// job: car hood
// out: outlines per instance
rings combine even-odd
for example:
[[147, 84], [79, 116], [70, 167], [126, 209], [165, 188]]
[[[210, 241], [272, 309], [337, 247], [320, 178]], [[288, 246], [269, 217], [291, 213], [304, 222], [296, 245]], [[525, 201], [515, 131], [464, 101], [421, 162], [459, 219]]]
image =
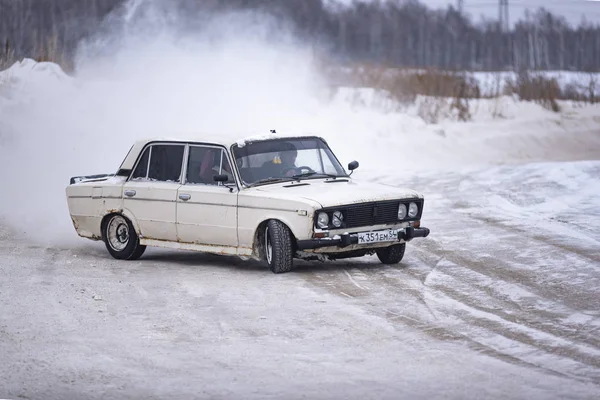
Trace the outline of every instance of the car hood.
[[359, 203], [399, 199], [422, 198], [423, 196], [414, 190], [378, 183], [362, 182], [344, 178], [336, 180], [332, 179], [313, 179], [303, 180], [299, 182], [288, 182], [280, 184], [268, 185], [257, 187], [257, 191], [272, 193], [278, 197], [282, 195], [288, 198], [304, 198], [318, 203], [323, 207], [328, 207]]

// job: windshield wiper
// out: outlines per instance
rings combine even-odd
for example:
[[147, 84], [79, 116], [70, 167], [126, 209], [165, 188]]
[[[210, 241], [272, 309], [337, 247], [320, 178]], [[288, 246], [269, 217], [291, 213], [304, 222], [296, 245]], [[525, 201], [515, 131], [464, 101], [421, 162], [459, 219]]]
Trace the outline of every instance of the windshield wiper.
[[294, 178], [290, 177], [269, 177], [271, 178], [267, 178], [261, 179], [249, 185], [251, 187], [261, 184], [267, 183], [278, 182], [282, 182], [286, 181], [295, 180]]
[[292, 178], [301, 178], [306, 177], [315, 176], [315, 175], [328, 177], [336, 179], [336, 178], [340, 177], [340, 176], [332, 174], [322, 173], [311, 171], [312, 172], [308, 172], [300, 174], [293, 175]]

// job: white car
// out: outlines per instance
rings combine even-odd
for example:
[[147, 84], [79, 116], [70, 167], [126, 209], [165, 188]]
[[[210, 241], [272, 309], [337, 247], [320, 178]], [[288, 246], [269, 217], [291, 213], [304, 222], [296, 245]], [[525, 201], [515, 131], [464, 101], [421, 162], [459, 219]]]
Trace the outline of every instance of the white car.
[[310, 136], [251, 139], [239, 142], [168, 139], [139, 140], [133, 145], [115, 174], [73, 177], [66, 191], [69, 211], [77, 234], [82, 237], [104, 241], [108, 251], [114, 258], [131, 260], [140, 258], [147, 246], [153, 246], [241, 256], [265, 260], [272, 273], [290, 272], [294, 258], [308, 259], [337, 259], [376, 254], [384, 264], [395, 264], [402, 260], [407, 242], [416, 237], [428, 237], [429, 229], [420, 226], [424, 197], [413, 190], [354, 180], [350, 176], [358, 166], [357, 161], [350, 162], [346, 172], [323, 138]]

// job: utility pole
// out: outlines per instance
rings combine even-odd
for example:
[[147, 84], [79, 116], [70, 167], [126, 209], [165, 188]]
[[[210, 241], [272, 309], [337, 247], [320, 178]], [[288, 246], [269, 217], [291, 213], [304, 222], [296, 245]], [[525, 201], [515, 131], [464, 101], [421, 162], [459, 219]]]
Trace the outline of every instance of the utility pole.
[[457, 0], [457, 8], [459, 13], [461, 14], [463, 13], [464, 5], [464, 0]]
[[[509, 34], [510, 30], [509, 15], [509, 7], [508, 0], [499, 0], [499, 27], [501, 32], [505, 34], [500, 36], [506, 36], [507, 43], [502, 44], [502, 49], [503, 57], [501, 57], [508, 65], [510, 59], [510, 65], [514, 65], [513, 60], [511, 60], [513, 53], [513, 40], [512, 35]], [[504, 42], [504, 38], [500, 40]]]
[[508, 0], [499, 0], [499, 22], [501, 31], [506, 32], [510, 31], [509, 16], [509, 7]]

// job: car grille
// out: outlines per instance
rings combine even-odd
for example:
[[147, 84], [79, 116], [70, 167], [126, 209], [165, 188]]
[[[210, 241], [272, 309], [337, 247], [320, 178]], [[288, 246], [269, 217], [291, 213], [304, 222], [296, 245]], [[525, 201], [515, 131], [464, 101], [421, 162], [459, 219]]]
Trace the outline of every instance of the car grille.
[[[342, 211], [344, 218], [344, 223], [342, 228], [353, 228], [377, 225], [394, 224], [400, 222], [412, 221], [417, 220], [421, 218], [423, 203], [423, 199], [403, 199], [401, 200], [395, 200], [376, 202], [348, 205], [333, 207], [317, 211], [317, 215], [320, 212], [327, 212], [331, 218], [332, 213], [337, 210]], [[408, 209], [409, 202], [414, 202], [419, 206], [419, 211], [416, 217], [412, 218], [406, 218], [401, 221], [397, 219], [399, 204], [404, 203]], [[330, 224], [329, 229], [336, 229]], [[315, 216], [315, 222], [316, 224], [316, 214]]]
[[399, 201], [393, 201], [395, 202], [375, 203], [364, 204], [349, 206], [345, 208], [345, 217], [346, 227], [349, 228], [398, 222], [397, 215], [398, 213]]

